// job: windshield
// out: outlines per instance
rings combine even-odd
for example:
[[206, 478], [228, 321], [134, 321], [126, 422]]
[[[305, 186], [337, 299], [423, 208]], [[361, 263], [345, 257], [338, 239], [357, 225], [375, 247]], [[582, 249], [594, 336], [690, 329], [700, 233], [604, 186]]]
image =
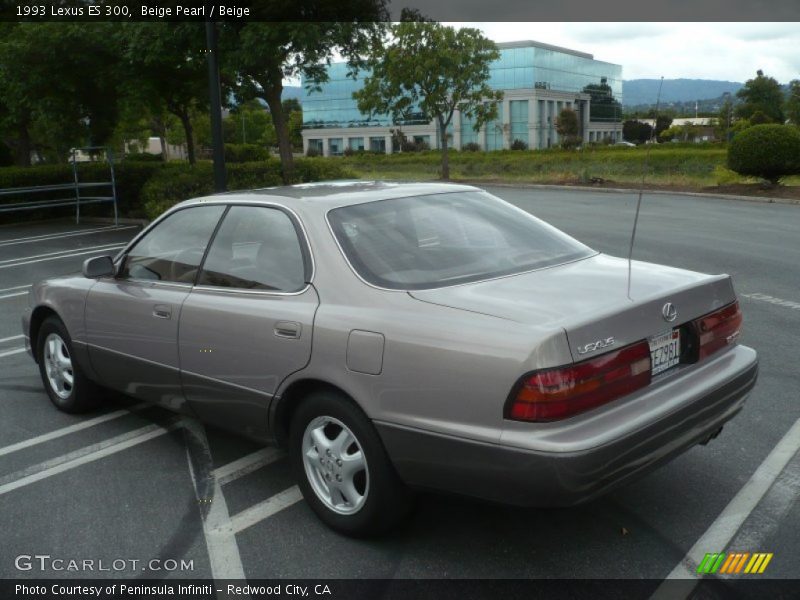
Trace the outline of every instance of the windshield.
[[343, 207], [330, 211], [328, 218], [335, 236], [352, 266], [365, 281], [384, 288], [409, 290], [435, 288], [519, 273], [576, 260], [595, 254], [591, 249], [533, 216], [487, 193], [481, 192], [454, 192], [449, 193], [384, 200]]

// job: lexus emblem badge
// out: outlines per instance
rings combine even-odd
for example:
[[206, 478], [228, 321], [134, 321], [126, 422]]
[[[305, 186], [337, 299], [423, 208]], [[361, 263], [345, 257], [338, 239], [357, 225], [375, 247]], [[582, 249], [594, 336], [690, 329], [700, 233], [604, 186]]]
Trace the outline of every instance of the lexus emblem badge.
[[672, 303], [668, 302], [662, 307], [662, 315], [666, 322], [673, 322], [677, 317], [677, 309]]

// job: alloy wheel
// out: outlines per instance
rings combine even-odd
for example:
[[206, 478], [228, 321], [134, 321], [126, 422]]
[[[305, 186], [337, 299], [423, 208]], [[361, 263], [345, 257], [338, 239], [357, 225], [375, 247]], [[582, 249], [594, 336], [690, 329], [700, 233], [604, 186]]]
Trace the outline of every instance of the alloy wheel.
[[363, 506], [369, 491], [369, 474], [367, 461], [360, 443], [350, 428], [338, 419], [328, 416], [320, 416], [311, 420], [306, 427], [303, 437], [302, 449], [305, 472], [312, 489], [325, 506], [337, 514], [350, 515], [359, 511]]

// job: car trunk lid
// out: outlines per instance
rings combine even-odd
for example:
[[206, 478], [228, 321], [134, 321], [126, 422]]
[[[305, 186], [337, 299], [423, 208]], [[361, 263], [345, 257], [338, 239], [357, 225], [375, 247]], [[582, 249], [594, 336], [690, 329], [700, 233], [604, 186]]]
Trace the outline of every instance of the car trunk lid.
[[[677, 327], [734, 301], [736, 297], [728, 275], [707, 275], [690, 271], [635, 261], [630, 262], [630, 294], [628, 290], [628, 260], [599, 254], [589, 258], [562, 265], [493, 280], [435, 289], [410, 291], [411, 296], [422, 301], [495, 316], [542, 329], [564, 328], [574, 360], [580, 360], [651, 337]], [[677, 312], [677, 316], [671, 322], [662, 314], [669, 302]]]

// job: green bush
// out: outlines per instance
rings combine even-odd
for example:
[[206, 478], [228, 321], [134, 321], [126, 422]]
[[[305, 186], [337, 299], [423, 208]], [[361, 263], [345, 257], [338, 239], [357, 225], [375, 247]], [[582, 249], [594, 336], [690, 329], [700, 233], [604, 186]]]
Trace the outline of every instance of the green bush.
[[727, 159], [728, 167], [739, 174], [760, 177], [776, 184], [782, 177], [800, 173], [800, 132], [794, 127], [776, 124], [763, 124], [750, 127], [736, 135], [729, 145]]
[[471, 142], [464, 144], [462, 147], [462, 151], [473, 152], [477, 152], [481, 150], [481, 148], [479, 144], [475, 142]]
[[[212, 194], [214, 189], [212, 162], [203, 162], [191, 167], [185, 164], [162, 172], [148, 180], [141, 192], [141, 199], [146, 217], [153, 219], [175, 204], [184, 200]], [[253, 189], [281, 185], [282, 181], [280, 162], [274, 158], [267, 161], [244, 163], [234, 163], [227, 166], [227, 186], [230, 191]], [[333, 159], [313, 159], [295, 159], [293, 181], [297, 183], [348, 178], [352, 178], [353, 174]]]
[[226, 163], [239, 163], [265, 161], [270, 158], [270, 154], [267, 148], [254, 144], [224, 144], [224, 153]]
[[137, 152], [135, 153], [131, 153], [124, 156], [123, 160], [127, 162], [131, 161], [152, 162], [164, 162], [162, 153], [154, 154], [143, 152]]
[[11, 150], [7, 145], [0, 141], [0, 167], [6, 166], [10, 166], [14, 164], [14, 158], [13, 154]]
[[522, 140], [518, 139], [514, 139], [510, 147], [511, 150], [519, 151], [520, 150], [526, 150], [529, 148], [528, 147], [527, 143]]

